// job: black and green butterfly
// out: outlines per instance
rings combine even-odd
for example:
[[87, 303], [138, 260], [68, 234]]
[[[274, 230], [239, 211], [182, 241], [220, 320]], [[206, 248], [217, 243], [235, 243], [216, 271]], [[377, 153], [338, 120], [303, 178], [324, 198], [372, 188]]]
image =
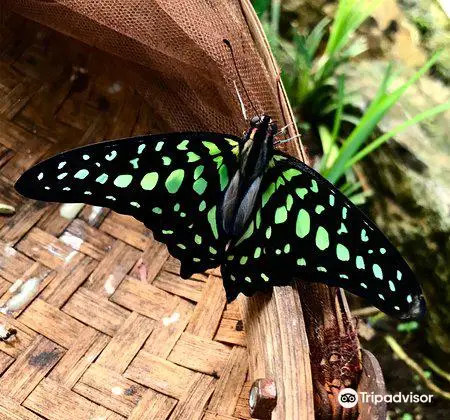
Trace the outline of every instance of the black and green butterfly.
[[386, 313], [401, 319], [419, 318], [425, 311], [425, 303], [419, 286], [411, 270], [395, 248], [371, 221], [328, 181], [302, 162], [275, 150], [273, 144], [277, 128], [268, 115], [253, 118], [249, 129], [241, 139], [231, 135], [212, 133], [177, 133], [143, 136], [94, 144], [57, 155], [29, 169], [14, 185], [22, 195], [38, 200], [62, 202], [81, 202], [108, 207], [118, 212], [134, 216], [153, 231], [155, 239], [167, 244], [170, 253], [181, 261], [181, 276], [186, 279], [193, 274], [220, 265], [228, 300], [232, 300], [241, 292], [248, 296], [276, 285], [286, 285], [298, 278], [340, 287], [365, 298]]

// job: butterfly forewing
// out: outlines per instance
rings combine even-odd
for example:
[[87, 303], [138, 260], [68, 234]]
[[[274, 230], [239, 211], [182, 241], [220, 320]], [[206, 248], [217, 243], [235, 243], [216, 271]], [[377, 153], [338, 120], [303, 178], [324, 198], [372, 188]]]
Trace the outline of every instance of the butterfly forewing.
[[291, 284], [293, 278], [315, 281], [341, 287], [367, 299], [374, 305], [386, 312], [400, 318], [418, 317], [424, 308], [420, 289], [410, 269], [394, 247], [371, 221], [331, 184], [313, 170], [297, 160], [283, 155], [275, 155], [263, 179], [260, 198], [247, 229], [228, 249], [222, 268], [228, 299], [233, 299], [240, 291], [250, 296], [257, 291], [267, 289], [275, 285]]
[[57, 155], [33, 167], [22, 176], [16, 184], [16, 189], [25, 196], [39, 200], [61, 202], [81, 202], [110, 208], [118, 212], [134, 216], [152, 230], [156, 239], [167, 244], [170, 253], [181, 261], [182, 276], [187, 277], [192, 274], [220, 264], [227, 240], [221, 228], [219, 204], [232, 175], [237, 168], [238, 138], [212, 133], [173, 133], [165, 135], [144, 136], [94, 144]]

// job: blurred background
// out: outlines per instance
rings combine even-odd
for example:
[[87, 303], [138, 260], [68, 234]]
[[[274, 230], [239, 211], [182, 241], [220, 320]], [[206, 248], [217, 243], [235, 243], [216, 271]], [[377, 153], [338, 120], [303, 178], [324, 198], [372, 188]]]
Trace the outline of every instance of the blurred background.
[[411, 392], [435, 395], [431, 404], [389, 403], [389, 416], [393, 419], [433, 419], [450, 418], [450, 264], [450, 101], [450, 2], [443, 0], [326, 1], [322, 0], [254, 0], [255, 6], [280, 67], [281, 73], [305, 146], [314, 159], [316, 169], [333, 182], [371, 217], [399, 249], [416, 273], [424, 291], [428, 305], [428, 313], [422, 321], [397, 322], [348, 294], [353, 313], [359, 316], [358, 329], [362, 346], [372, 351], [381, 363], [389, 393]]

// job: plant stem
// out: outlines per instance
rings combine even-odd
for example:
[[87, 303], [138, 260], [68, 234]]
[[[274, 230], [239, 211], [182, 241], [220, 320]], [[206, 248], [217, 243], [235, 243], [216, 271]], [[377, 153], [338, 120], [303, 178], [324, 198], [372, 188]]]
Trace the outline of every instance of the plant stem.
[[422, 368], [413, 359], [408, 356], [401, 346], [395, 339], [392, 335], [387, 335], [385, 338], [386, 341], [396, 355], [401, 360], [409, 367], [415, 372], [416, 372], [425, 384], [431, 391], [440, 396], [446, 399], [450, 399], [450, 392], [445, 391], [440, 388], [433, 382], [429, 379]]

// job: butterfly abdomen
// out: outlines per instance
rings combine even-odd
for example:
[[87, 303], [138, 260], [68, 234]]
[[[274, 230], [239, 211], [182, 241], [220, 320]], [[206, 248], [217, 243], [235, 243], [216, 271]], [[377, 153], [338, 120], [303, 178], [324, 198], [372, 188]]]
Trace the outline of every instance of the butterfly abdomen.
[[238, 170], [234, 175], [225, 193], [222, 208], [223, 230], [232, 238], [239, 236], [245, 228], [249, 219], [253, 212], [260, 190], [261, 181], [268, 167], [273, 155], [273, 140], [276, 130], [276, 126], [268, 116], [262, 116], [259, 120], [253, 119], [251, 128], [244, 135], [239, 150], [239, 166]]

